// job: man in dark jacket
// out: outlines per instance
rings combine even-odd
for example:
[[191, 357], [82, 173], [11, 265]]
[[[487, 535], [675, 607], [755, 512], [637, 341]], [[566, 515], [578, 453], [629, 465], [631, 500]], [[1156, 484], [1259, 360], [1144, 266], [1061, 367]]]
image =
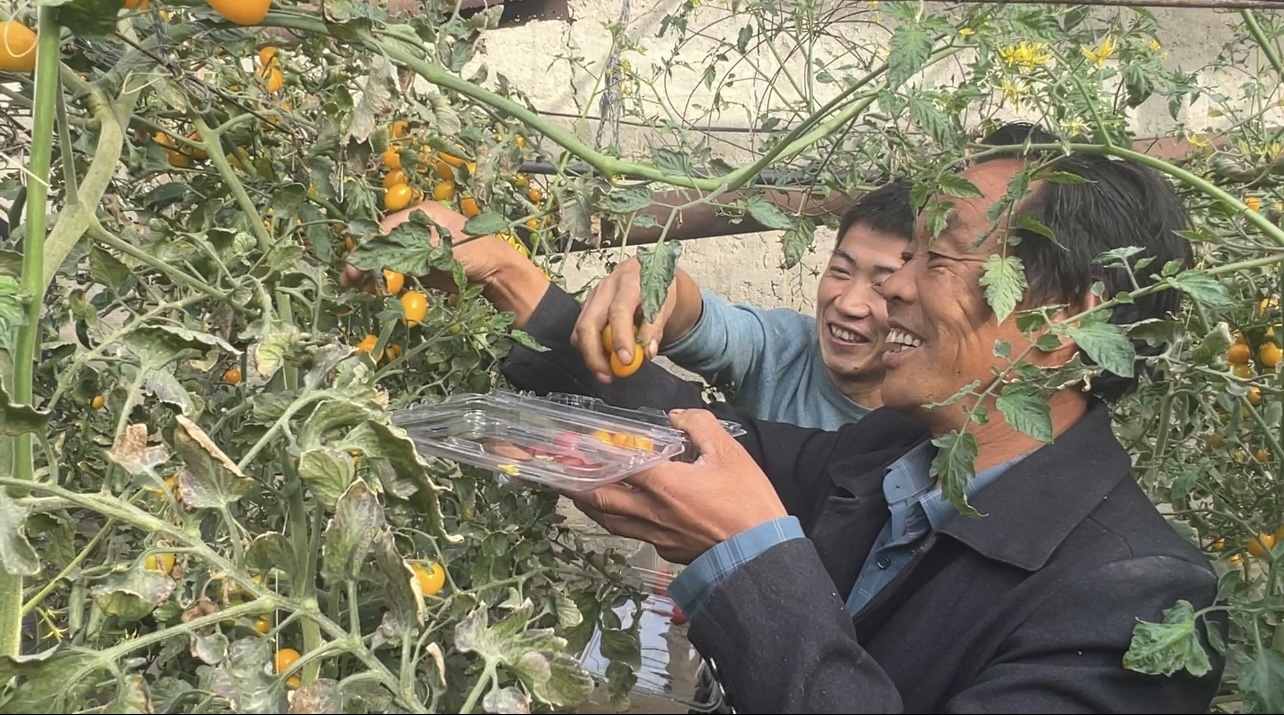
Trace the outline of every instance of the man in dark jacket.
[[[1005, 341], [1018, 356], [1032, 343], [1009, 316], [1000, 322], [987, 304], [981, 281], [987, 259], [998, 253], [1021, 258], [1028, 286], [1021, 306], [1065, 305], [1054, 321], [1078, 314], [1103, 300], [1092, 285], [1101, 282], [1105, 297], [1132, 288], [1128, 274], [1105, 269], [1093, 259], [1106, 250], [1139, 246], [1155, 272], [1170, 261], [1190, 263], [1189, 246], [1174, 233], [1185, 226], [1185, 214], [1167, 182], [1144, 166], [1089, 155], [1057, 159], [1054, 170], [1078, 175], [1084, 183], [1041, 182], [1013, 210], [1053, 230], [1057, 244], [1016, 228], [994, 231], [987, 213], [1027, 163], [1014, 157], [974, 165], [962, 173], [982, 194], [977, 198], [939, 197], [954, 204], [944, 231], [933, 241], [924, 212], [904, 266], [883, 283], [892, 330], [882, 409], [834, 433], [756, 421], [723, 405], [710, 406], [718, 416], [742, 422], [748, 434], [734, 441], [704, 409], [677, 411], [672, 423], [688, 432], [703, 456], [696, 464], [671, 463], [576, 498], [577, 506], [612, 532], [653, 543], [663, 557], [690, 565], [669, 587], [690, 618], [690, 640], [714, 666], [730, 703], [740, 712], [1201, 712], [1214, 696], [1225, 663], [1211, 650], [1208, 666], [1153, 676], [1124, 667], [1124, 657], [1138, 621], [1161, 621], [1167, 610], [1184, 601], [1197, 612], [1214, 604], [1217, 579], [1204, 555], [1172, 529], [1131, 477], [1129, 457], [1112, 432], [1107, 402], [1128, 391], [1131, 376], [1107, 374], [1059, 390], [1047, 401], [1055, 441], [1043, 445], [1010, 426], [988, 396], [989, 420], [972, 424], [963, 409], [973, 398], [934, 408], [975, 379], [984, 389], [1007, 364], [994, 345]], [[549, 351], [515, 350], [504, 371], [519, 388], [595, 394], [616, 405], [670, 408], [706, 408], [697, 389], [648, 362], [635, 376], [603, 385], [569, 343], [580, 307], [530, 265], [479, 244], [457, 256], [490, 298]], [[975, 470], [966, 492], [981, 517], [961, 517], [943, 498], [930, 466], [938, 451], [935, 440], [963, 427], [976, 442]], [[1162, 317], [1177, 307], [1178, 296], [1162, 291], [1117, 307], [1110, 320], [1122, 323]], [[1067, 335], [1041, 342], [1028, 359], [1044, 367], [1062, 364], [1081, 350]]]

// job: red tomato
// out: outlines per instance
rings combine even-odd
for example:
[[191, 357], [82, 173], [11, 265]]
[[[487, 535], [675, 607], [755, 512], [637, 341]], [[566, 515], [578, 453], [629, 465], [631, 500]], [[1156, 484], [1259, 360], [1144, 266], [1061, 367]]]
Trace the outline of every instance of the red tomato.
[[673, 604], [673, 611], [671, 621], [674, 625], [680, 626], [687, 623], [687, 616], [678, 604]]

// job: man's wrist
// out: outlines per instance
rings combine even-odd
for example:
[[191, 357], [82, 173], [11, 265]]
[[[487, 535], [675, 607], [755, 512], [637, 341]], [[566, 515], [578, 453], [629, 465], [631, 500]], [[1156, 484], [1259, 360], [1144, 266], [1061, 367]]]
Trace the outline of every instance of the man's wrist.
[[547, 276], [534, 264], [515, 250], [507, 250], [513, 255], [498, 258], [491, 270], [473, 280], [483, 288], [483, 296], [499, 310], [514, 313], [513, 327], [522, 329], [541, 302], [551, 283]]

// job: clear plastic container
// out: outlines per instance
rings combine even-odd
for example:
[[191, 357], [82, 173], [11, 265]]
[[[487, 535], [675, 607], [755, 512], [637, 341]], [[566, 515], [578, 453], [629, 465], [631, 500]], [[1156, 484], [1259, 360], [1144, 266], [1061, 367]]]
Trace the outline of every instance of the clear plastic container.
[[667, 460], [693, 458], [691, 445], [684, 432], [577, 406], [499, 391], [490, 395], [458, 395], [434, 405], [423, 405], [397, 412], [393, 419], [424, 453], [494, 471], [509, 478], [547, 485], [563, 491], [582, 492], [618, 481]]
[[[647, 594], [642, 606], [638, 631], [641, 643], [641, 668], [636, 672], [637, 680], [629, 698], [629, 712], [665, 713], [712, 712], [721, 704], [720, 690], [712, 685], [711, 678], [702, 658], [688, 640], [685, 616], [666, 593], [673, 574], [638, 568], [643, 591]], [[600, 685], [588, 701], [578, 709], [579, 713], [617, 713], [610, 703], [606, 684], [606, 672], [610, 662], [602, 653], [602, 634], [597, 630], [581, 655], [580, 663]], [[634, 610], [631, 602], [615, 609], [623, 628], [631, 627]]]

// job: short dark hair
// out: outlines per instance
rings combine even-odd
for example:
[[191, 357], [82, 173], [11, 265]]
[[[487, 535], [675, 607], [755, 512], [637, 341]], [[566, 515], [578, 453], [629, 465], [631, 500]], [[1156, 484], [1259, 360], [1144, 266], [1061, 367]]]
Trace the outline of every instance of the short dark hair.
[[910, 204], [910, 198], [912, 183], [903, 179], [893, 181], [861, 196], [842, 216], [839, 223], [835, 249], [841, 244], [846, 233], [855, 225], [862, 224], [876, 231], [904, 237], [907, 242], [912, 239], [915, 221], [914, 211]]
[[[1027, 286], [1025, 300], [1046, 303], [1070, 303], [1088, 297], [1096, 280], [1104, 285], [1106, 298], [1135, 288], [1126, 269], [1106, 267], [1095, 259], [1104, 252], [1132, 245], [1143, 250], [1129, 259], [1131, 263], [1148, 256], [1152, 261], [1135, 275], [1140, 288], [1155, 282], [1151, 277], [1172, 260], [1187, 268], [1194, 262], [1191, 246], [1178, 232], [1188, 228], [1189, 217], [1172, 185], [1156, 171], [1135, 162], [1088, 154], [1059, 155], [1055, 152], [1039, 151], [1023, 154], [1028, 159], [1036, 155], [1048, 163], [1047, 170], [1070, 173], [1087, 180], [1083, 183], [1042, 182], [1015, 207], [1014, 213], [1026, 215], [1051, 230], [1056, 243], [1026, 228], [1016, 228], [1010, 233], [1020, 239], [1013, 251], [1023, 262]], [[1179, 310], [1182, 298], [1178, 291], [1166, 290], [1139, 297], [1113, 309], [1110, 322], [1125, 325], [1149, 319], [1161, 319]], [[1035, 125], [1011, 123], [986, 136], [981, 143], [992, 146], [1058, 143], [1058, 138]], [[1135, 388], [1136, 380], [1104, 372], [1092, 382], [1090, 393], [1107, 401], [1115, 401]], [[1136, 374], [1144, 370], [1144, 358], [1159, 353], [1163, 348], [1134, 340], [1138, 356]], [[1092, 364], [1085, 354], [1084, 363]]]

